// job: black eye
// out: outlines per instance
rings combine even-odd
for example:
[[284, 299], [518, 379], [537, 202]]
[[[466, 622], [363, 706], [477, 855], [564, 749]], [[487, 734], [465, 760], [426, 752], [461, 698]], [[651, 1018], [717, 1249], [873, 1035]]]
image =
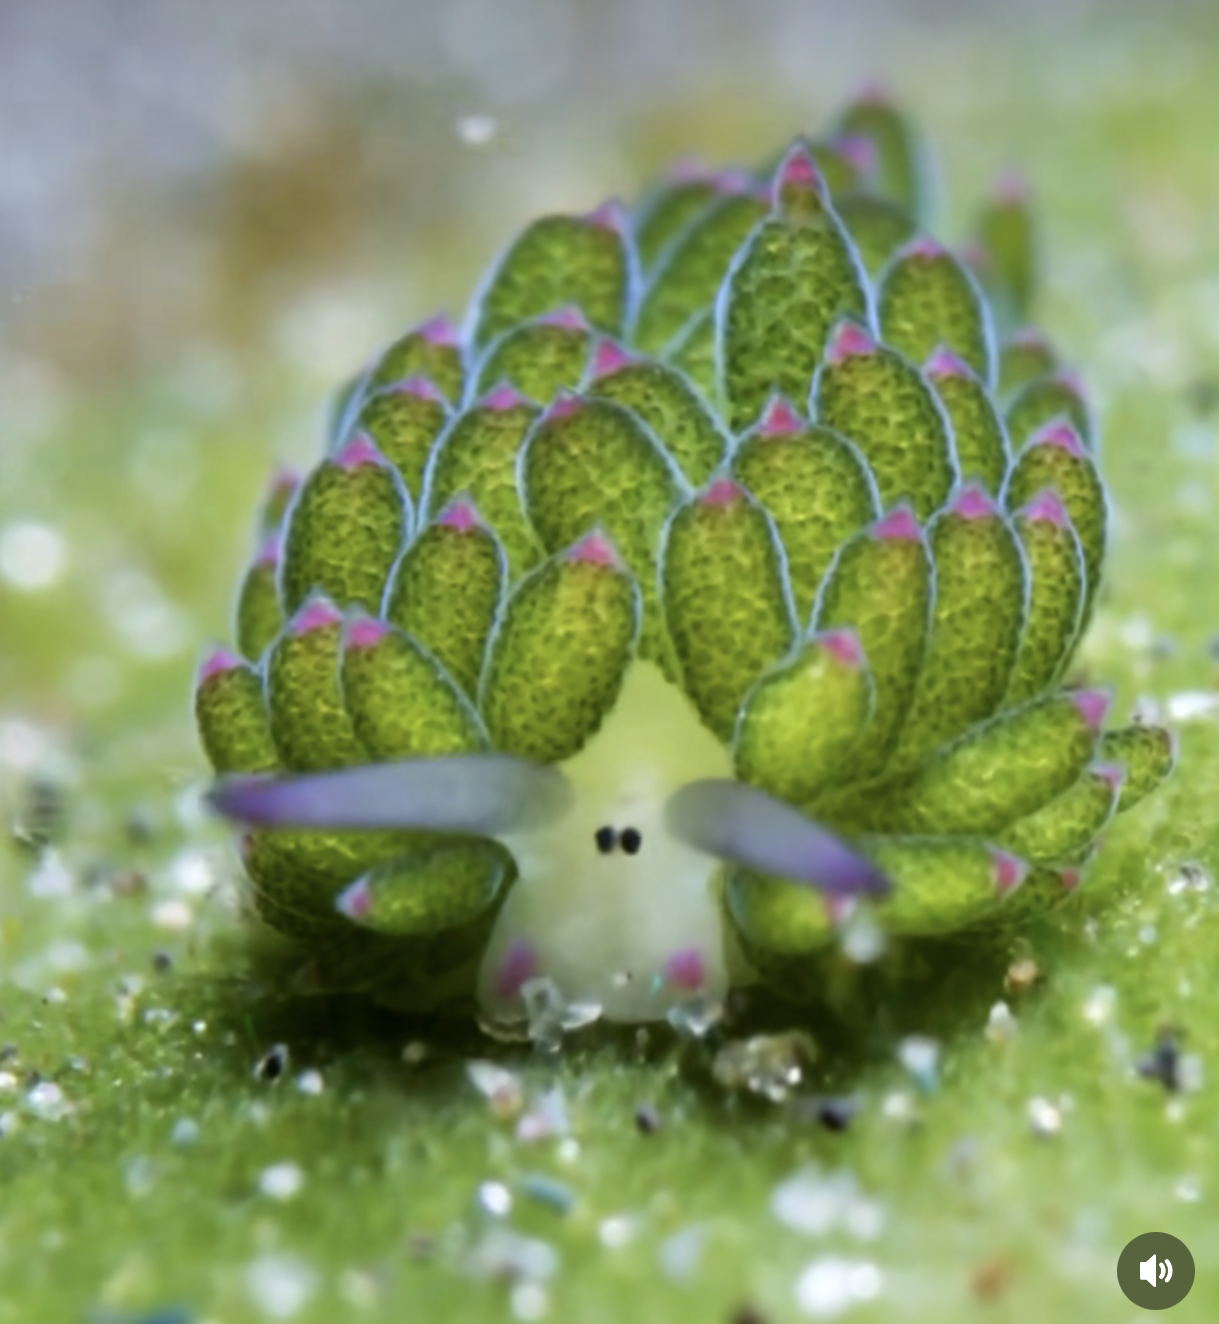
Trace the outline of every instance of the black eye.
[[617, 834], [611, 826], [603, 826], [595, 832], [595, 840], [598, 850], [603, 854], [611, 853], [615, 849], [617, 842]]
[[619, 838], [622, 848], [627, 854], [634, 855], [640, 850], [642, 842], [641, 834], [636, 829], [629, 827], [622, 831]]

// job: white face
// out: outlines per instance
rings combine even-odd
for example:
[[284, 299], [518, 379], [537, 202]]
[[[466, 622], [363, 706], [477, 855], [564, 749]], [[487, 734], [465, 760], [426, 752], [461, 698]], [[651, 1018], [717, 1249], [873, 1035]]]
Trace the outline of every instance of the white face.
[[678, 841], [664, 828], [663, 811], [669, 795], [692, 780], [731, 777], [729, 753], [701, 722], [689, 701], [651, 663], [635, 662], [628, 673], [618, 702], [597, 734], [562, 769], [576, 790], [576, 805], [561, 821], [536, 831], [500, 838], [516, 859], [520, 875], [497, 920], [479, 974], [479, 1003], [492, 1016], [518, 1017], [524, 1012], [518, 986], [535, 976], [552, 978], [566, 1002], [598, 1003], [606, 1019], [629, 1022], [662, 1019], [669, 1007], [699, 993], [719, 999], [727, 992], [730, 971], [719, 900], [721, 862]]

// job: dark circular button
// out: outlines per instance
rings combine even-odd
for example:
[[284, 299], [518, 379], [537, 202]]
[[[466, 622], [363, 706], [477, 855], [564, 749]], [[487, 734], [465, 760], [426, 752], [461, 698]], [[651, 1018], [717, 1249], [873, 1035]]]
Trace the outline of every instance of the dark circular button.
[[1155, 1310], [1170, 1308], [1183, 1300], [1193, 1286], [1195, 1271], [1193, 1256], [1183, 1242], [1170, 1234], [1159, 1232], [1147, 1232], [1132, 1239], [1121, 1252], [1117, 1266], [1117, 1278], [1120, 1287], [1129, 1300], [1139, 1307]]
[[603, 854], [612, 853], [617, 843], [617, 834], [612, 826], [603, 826], [596, 831], [595, 840], [598, 850]]
[[623, 849], [627, 854], [634, 855], [640, 850], [642, 842], [641, 834], [635, 828], [627, 827], [621, 833], [619, 838]]

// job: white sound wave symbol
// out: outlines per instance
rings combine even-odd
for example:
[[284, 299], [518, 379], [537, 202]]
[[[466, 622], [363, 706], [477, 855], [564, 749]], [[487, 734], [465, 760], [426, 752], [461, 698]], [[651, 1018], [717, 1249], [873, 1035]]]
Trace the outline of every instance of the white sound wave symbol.
[[1167, 1260], [1162, 1260], [1159, 1265], [1159, 1276], [1162, 1281], [1170, 1281], [1172, 1276], [1172, 1267], [1171, 1262]]
[[[1157, 1285], [1157, 1261], [1154, 1254], [1146, 1260], [1140, 1263], [1140, 1279], [1147, 1282], [1151, 1285]], [[1171, 1280], [1173, 1271], [1171, 1261], [1166, 1259], [1158, 1262], [1158, 1281], [1167, 1282]]]

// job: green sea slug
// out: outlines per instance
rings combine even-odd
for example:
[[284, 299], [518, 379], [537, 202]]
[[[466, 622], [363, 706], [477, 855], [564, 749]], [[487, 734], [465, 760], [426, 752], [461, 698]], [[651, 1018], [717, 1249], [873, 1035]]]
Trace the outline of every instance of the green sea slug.
[[1099, 830], [1168, 775], [1173, 742], [1153, 726], [1105, 731], [1106, 692], [1071, 685], [1067, 669], [1093, 610], [1104, 564], [1107, 511], [1094, 422], [1079, 383], [1027, 321], [1036, 265], [1025, 199], [1010, 187], [986, 210], [967, 259], [927, 235], [922, 145], [898, 110], [875, 94], [850, 105], [827, 137], [799, 141], [766, 170], [677, 171], [633, 208], [541, 217], [490, 268], [461, 331], [442, 317], [405, 334], [337, 398], [327, 454], [299, 484], [278, 480], [263, 514], [260, 548], [238, 594], [237, 651], [218, 650], [201, 667], [195, 705], [220, 811], [238, 822], [253, 908], [296, 944], [312, 987], [364, 991], [404, 1009], [478, 1005], [486, 1018], [519, 1018], [532, 980], [551, 980], [563, 998], [624, 1022], [661, 1018], [677, 1003], [757, 980], [797, 996], [811, 956], [863, 905], [892, 933], [933, 934], [1049, 908], [1076, 885]]

